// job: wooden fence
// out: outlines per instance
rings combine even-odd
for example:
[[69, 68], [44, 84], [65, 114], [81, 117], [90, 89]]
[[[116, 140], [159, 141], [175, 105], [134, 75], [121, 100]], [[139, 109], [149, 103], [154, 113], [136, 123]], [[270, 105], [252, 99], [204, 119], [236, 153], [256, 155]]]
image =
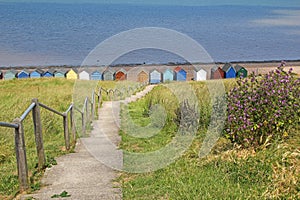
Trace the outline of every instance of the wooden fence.
[[[28, 177], [28, 172], [26, 152], [25, 141], [25, 137], [23, 125], [23, 122], [32, 111], [32, 119], [34, 127], [34, 133], [37, 153], [38, 161], [38, 170], [45, 169], [46, 159], [44, 150], [43, 139], [41, 117], [40, 110], [41, 108], [45, 109], [62, 117], [63, 119], [64, 137], [66, 150], [70, 150], [70, 134], [69, 130], [71, 125], [72, 136], [76, 142], [76, 135], [75, 110], [81, 114], [81, 118], [82, 134], [84, 135], [86, 131], [86, 125], [92, 121], [95, 117], [96, 103], [98, 103], [97, 106], [100, 107], [103, 100], [103, 91], [109, 99], [107, 100], [119, 100], [126, 97], [131, 95], [139, 88], [146, 84], [140, 84], [136, 87], [131, 87], [119, 89], [111, 89], [107, 90], [101, 87], [98, 88], [97, 91], [93, 91], [91, 98], [87, 97], [85, 99], [82, 109], [79, 108], [72, 103], [66, 111], [62, 113], [38, 101], [38, 99], [32, 99], [31, 104], [21, 116], [20, 118], [16, 118], [12, 123], [0, 122], [0, 126], [14, 129], [15, 139], [15, 149], [17, 165], [19, 184], [21, 193], [29, 188]], [[89, 111], [89, 104], [91, 109], [89, 113]]]

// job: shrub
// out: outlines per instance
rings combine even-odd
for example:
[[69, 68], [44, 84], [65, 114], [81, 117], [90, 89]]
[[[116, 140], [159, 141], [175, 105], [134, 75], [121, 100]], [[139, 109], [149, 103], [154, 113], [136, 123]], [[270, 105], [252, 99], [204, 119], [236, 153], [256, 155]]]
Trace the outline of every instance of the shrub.
[[288, 136], [291, 131], [292, 130], [299, 127], [300, 117], [300, 88], [299, 86], [300, 80], [294, 76], [291, 69], [287, 72], [283, 71], [283, 67], [279, 67], [276, 71], [272, 71], [262, 77], [255, 77], [253, 73], [246, 79], [240, 79], [236, 82], [239, 84], [228, 93], [228, 116], [225, 131], [225, 136], [233, 142], [245, 147], [251, 146], [256, 147], [275, 139], [281, 139]]

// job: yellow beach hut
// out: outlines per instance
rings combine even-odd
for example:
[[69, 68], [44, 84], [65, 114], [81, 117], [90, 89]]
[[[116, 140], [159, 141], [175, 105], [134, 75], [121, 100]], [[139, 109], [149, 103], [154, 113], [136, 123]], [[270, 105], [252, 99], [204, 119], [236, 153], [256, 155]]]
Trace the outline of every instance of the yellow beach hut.
[[78, 75], [76, 71], [74, 69], [70, 69], [66, 74], [66, 78], [69, 79], [78, 79]]

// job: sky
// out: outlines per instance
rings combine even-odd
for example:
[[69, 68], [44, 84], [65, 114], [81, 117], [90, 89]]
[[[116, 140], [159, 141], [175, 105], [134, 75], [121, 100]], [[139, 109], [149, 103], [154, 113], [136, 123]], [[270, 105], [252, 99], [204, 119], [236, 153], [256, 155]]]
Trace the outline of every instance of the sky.
[[162, 5], [178, 5], [191, 6], [224, 5], [251, 5], [268, 6], [291, 7], [300, 7], [300, 0], [0, 0], [0, 2], [29, 2], [58, 3], [93, 3], [116, 4], [139, 4]]

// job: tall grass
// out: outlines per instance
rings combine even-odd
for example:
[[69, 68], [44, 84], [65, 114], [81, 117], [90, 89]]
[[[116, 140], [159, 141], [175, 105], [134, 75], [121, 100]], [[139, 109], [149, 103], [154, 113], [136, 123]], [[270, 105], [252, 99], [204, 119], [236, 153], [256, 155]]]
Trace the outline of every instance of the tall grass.
[[[252, 149], [240, 150], [233, 146], [230, 141], [224, 138], [220, 138], [210, 154], [203, 158], [199, 158], [199, 152], [207, 131], [207, 125], [209, 124], [212, 107], [206, 82], [195, 82], [190, 83], [198, 98], [200, 118], [200, 124], [197, 135], [188, 150], [178, 159], [173, 163], [165, 168], [152, 172], [140, 174], [128, 173], [123, 172], [119, 180], [122, 185], [124, 199], [264, 199], [268, 198], [283, 199], [300, 199], [299, 176], [299, 152], [299, 145], [300, 143], [299, 132], [294, 134], [291, 138], [282, 143], [274, 143], [263, 149]], [[159, 103], [164, 107], [167, 112], [167, 121], [159, 133], [152, 137], [146, 139], [142, 138], [131, 137], [127, 132], [126, 127], [126, 121], [122, 121], [122, 129], [120, 132], [122, 139], [121, 148], [127, 151], [138, 153], [143, 152], [150, 152], [161, 148], [170, 142], [178, 128], [176, 121], [176, 109], [178, 109], [179, 103], [169, 89], [164, 86], [158, 86], [149, 94], [144, 98], [136, 102], [130, 104], [128, 107], [130, 115], [134, 122], [142, 126], [146, 126], [150, 123], [149, 114], [149, 106], [154, 103]], [[224, 80], [225, 91], [228, 91], [236, 85], [235, 80]]]
[[[72, 101], [72, 96], [74, 81], [72, 81], [61, 79], [35, 79], [33, 80], [13, 80], [0, 82], [0, 97], [1, 101], [0, 108], [0, 121], [11, 122], [22, 114], [31, 103], [32, 98], [38, 98], [39, 101], [63, 113], [68, 107]], [[6, 128], [0, 127], [0, 199], [8, 198], [14, 196], [18, 191], [18, 182], [14, 144], [14, 130]], [[61, 117], [49, 112], [44, 109], [41, 109], [41, 118], [45, 152], [49, 161], [53, 160], [54, 157], [65, 153], [63, 131], [63, 126]], [[29, 175], [32, 176], [36, 171], [37, 158], [36, 153], [33, 130], [32, 116], [31, 114], [25, 119], [24, 124], [26, 150], [28, 162]]]
[[[38, 98], [39, 102], [47, 105], [61, 112], [66, 111], [71, 102], [78, 100], [78, 108], [82, 109], [84, 98], [87, 96], [91, 98], [92, 91], [101, 86], [106, 89], [113, 89], [117, 88], [121, 90], [130, 86], [131, 87], [138, 88], [138, 83], [128, 82], [102, 81], [98, 82], [92, 81], [57, 79], [52, 78], [48, 79], [18, 79], [6, 81], [0, 81], [0, 121], [7, 122], [12, 122], [15, 118], [20, 117], [30, 104], [33, 98]], [[0, 127], [0, 199], [8, 199], [13, 198], [19, 189], [15, 154], [14, 143], [14, 130], [8, 128]], [[47, 165], [55, 164], [55, 157], [66, 154], [63, 130], [63, 121], [62, 117], [41, 108], [42, 127], [45, 153], [47, 158]], [[37, 164], [37, 159], [32, 119], [32, 115], [29, 114], [24, 122], [25, 139], [29, 173], [32, 190], [39, 189], [39, 181], [35, 180], [42, 174], [37, 172], [36, 168]], [[81, 133], [81, 125], [80, 116], [76, 111], [76, 125], [77, 133]], [[108, 96], [103, 93], [103, 98], [109, 100]], [[74, 142], [74, 138], [71, 142]]]

